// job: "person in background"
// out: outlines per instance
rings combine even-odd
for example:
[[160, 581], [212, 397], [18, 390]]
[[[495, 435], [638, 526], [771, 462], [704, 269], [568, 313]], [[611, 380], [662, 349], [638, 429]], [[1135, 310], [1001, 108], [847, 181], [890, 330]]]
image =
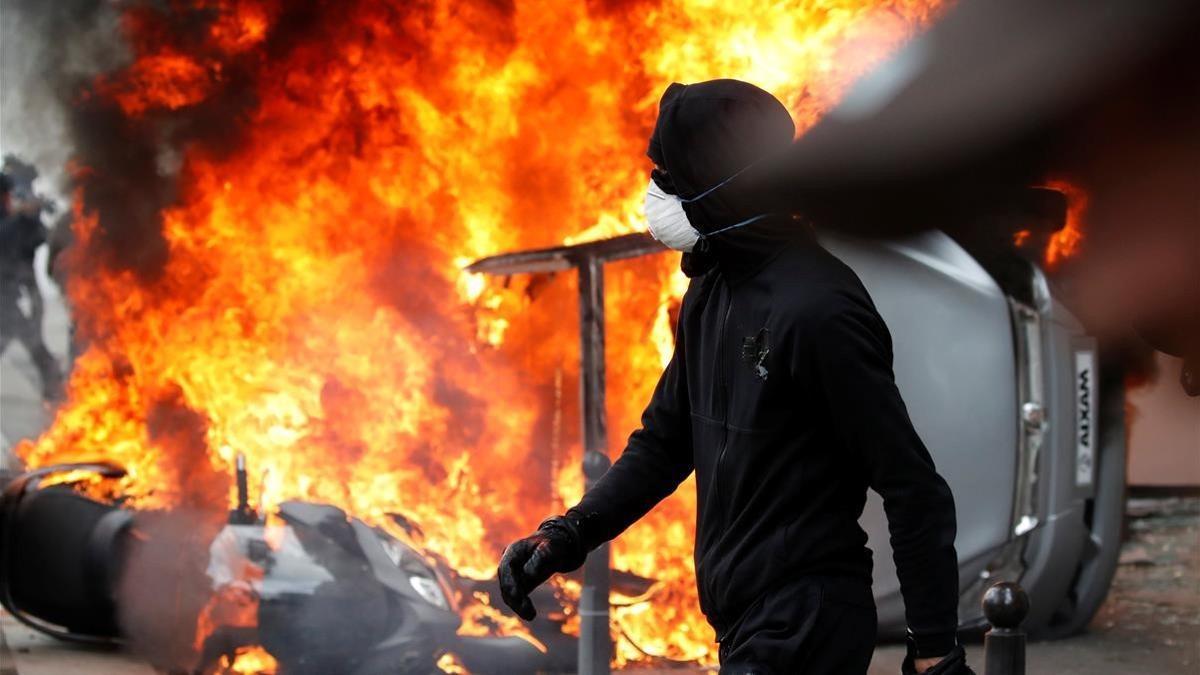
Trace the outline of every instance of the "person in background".
[[[5, 158], [4, 172], [0, 174], [0, 281], [0, 356], [14, 339], [26, 349], [39, 373], [43, 399], [51, 402], [61, 397], [62, 375], [57, 362], [46, 346], [42, 333], [43, 299], [37, 284], [34, 263], [36, 251], [46, 240], [47, 230], [40, 219], [47, 203], [32, 192], [32, 177], [28, 175], [29, 166], [10, 156]], [[23, 294], [27, 300], [30, 313], [23, 312], [19, 304]]]
[[871, 584], [872, 556], [859, 523], [869, 487], [883, 496], [909, 630], [909, 650], [903, 672], [948, 675], [971, 673], [957, 640], [958, 568], [955, 548], [956, 518], [953, 496], [912, 424], [893, 378], [891, 334], [855, 273], [818, 244], [810, 229], [742, 175], [749, 166], [793, 142], [794, 126], [786, 107], [768, 93], [742, 81], [719, 80], [689, 85], [673, 84], [664, 92], [648, 153], [655, 166], [644, 202], [651, 235], [667, 246], [683, 252], [682, 268], [692, 278], [680, 309], [674, 354], [623, 454], [576, 506], [543, 522], [535, 533], [508, 546], [497, 572], [504, 602], [527, 621], [537, 614], [528, 593], [554, 574], [578, 569], [590, 551], [623, 532], [695, 471], [698, 506], [695, 565], [701, 608], [716, 631], [722, 674], [850, 675], [867, 673], [878, 630]]

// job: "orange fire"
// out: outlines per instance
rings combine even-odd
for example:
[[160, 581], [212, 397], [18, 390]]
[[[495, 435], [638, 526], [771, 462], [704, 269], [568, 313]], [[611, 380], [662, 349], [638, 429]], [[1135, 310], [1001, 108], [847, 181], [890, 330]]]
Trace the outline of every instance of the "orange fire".
[[234, 660], [228, 664], [223, 672], [233, 675], [256, 675], [276, 672], [278, 665], [275, 659], [265, 649], [256, 646], [237, 650]]
[[[268, 506], [293, 497], [332, 503], [373, 523], [394, 511], [421, 525], [426, 545], [467, 577], [490, 577], [503, 544], [574, 501], [581, 491], [574, 280], [558, 276], [494, 281], [462, 273], [466, 262], [499, 252], [641, 230], [640, 197], [649, 167], [644, 151], [659, 94], [668, 83], [730, 76], [754, 82], [782, 98], [804, 131], [840, 97], [849, 83], [931, 19], [938, 0], [827, 0], [801, 3], [684, 1], [579, 3], [404, 1], [321, 3], [293, 11], [277, 0], [206, 0], [184, 30], [177, 10], [131, 9], [124, 24], [134, 56], [132, 64], [97, 81], [89, 96], [115, 106], [131, 129], [158, 134], [180, 113], [239, 101], [217, 148], [197, 142], [178, 148], [178, 199], [160, 214], [167, 256], [151, 276], [91, 261], [105, 259], [104, 213], [87, 202], [77, 205], [75, 270], [68, 292], [88, 340], [51, 429], [18, 451], [31, 466], [104, 457], [130, 469], [123, 486], [135, 505], [149, 509], [187, 503], [222, 507], [233, 498], [229, 476], [236, 453], [245, 453], [253, 473], [252, 490]], [[657, 580], [651, 592], [613, 610], [618, 664], [655, 657], [714, 662], [713, 635], [696, 606], [692, 563], [694, 488], [688, 484], [615, 543], [614, 566]], [[671, 314], [686, 284], [672, 255], [613, 264], [607, 276], [609, 425], [613, 456], [637, 421], [672, 344]], [[83, 185], [97, 172], [120, 169], [94, 166], [78, 171]]]
[[1047, 268], [1054, 269], [1063, 261], [1077, 254], [1084, 238], [1083, 231], [1083, 224], [1088, 202], [1087, 193], [1076, 184], [1063, 179], [1049, 180], [1046, 186], [1064, 193], [1067, 201], [1067, 213], [1064, 227], [1053, 233], [1046, 247], [1044, 258]]

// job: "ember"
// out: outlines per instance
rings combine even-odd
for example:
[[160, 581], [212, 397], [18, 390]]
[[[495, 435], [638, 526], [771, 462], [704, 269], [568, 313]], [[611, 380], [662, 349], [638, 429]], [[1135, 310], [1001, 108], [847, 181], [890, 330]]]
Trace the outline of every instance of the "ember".
[[[659, 91], [669, 82], [733, 76], [760, 84], [789, 104], [800, 130], [810, 127], [856, 77], [933, 17], [937, 1], [718, 4], [678, 0], [650, 7], [625, 3], [568, 3], [549, 12], [541, 3], [328, 2], [293, 10], [270, 0], [208, 0], [199, 11], [128, 8], [123, 24], [135, 58], [127, 67], [99, 78], [81, 100], [81, 114], [101, 116], [133, 142], [148, 146], [143, 174], [177, 165], [171, 200], [139, 226], [127, 204], [152, 203], [147, 186], [119, 177], [121, 161], [94, 148], [78, 157], [79, 202], [70, 296], [86, 344], [53, 427], [18, 452], [31, 466], [106, 458], [129, 468], [122, 489], [140, 509], [203, 503], [217, 511], [234, 503], [233, 458], [243, 452], [257, 473], [250, 481], [268, 511], [285, 499], [324, 501], [375, 524], [396, 512], [419, 526], [422, 543], [467, 578], [491, 577], [502, 544], [576, 499], [582, 490], [575, 396], [578, 357], [573, 323], [561, 315], [574, 301], [572, 284], [551, 276], [497, 283], [462, 273], [463, 264], [491, 253], [641, 230], [639, 204], [649, 165], [643, 154]], [[692, 553], [694, 489], [687, 486], [614, 544], [614, 567], [657, 580], [651, 591], [614, 609], [618, 664], [658, 657], [714, 663], [713, 634], [696, 607]], [[671, 256], [615, 264], [608, 276], [610, 450], [615, 454], [639, 415], [671, 347], [672, 314], [684, 285]], [[518, 630], [484, 600], [465, 614], [464, 633]], [[237, 655], [232, 672], [271, 670], [271, 656], [258, 649]], [[540, 481], [522, 481], [515, 465], [542, 467]]]

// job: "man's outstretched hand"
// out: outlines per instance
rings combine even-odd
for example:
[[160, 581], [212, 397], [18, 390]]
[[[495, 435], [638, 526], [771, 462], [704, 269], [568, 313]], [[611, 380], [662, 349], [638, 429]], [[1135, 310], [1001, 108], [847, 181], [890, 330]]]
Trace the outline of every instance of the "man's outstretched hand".
[[519, 616], [528, 622], [536, 618], [536, 611], [529, 597], [529, 593], [555, 573], [568, 572], [580, 567], [586, 557], [586, 551], [574, 526], [562, 516], [546, 520], [534, 534], [513, 543], [504, 551], [498, 567], [498, 578], [503, 601]]

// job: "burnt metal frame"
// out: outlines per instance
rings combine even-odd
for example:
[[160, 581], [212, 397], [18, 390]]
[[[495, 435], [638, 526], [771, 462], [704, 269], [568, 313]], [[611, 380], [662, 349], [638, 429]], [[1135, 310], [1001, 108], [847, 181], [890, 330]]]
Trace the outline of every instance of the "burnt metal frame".
[[[607, 437], [605, 407], [605, 320], [603, 267], [606, 263], [666, 251], [664, 247], [646, 233], [636, 233], [581, 244], [523, 251], [483, 258], [468, 266], [467, 272], [506, 276], [515, 274], [548, 273], [576, 269], [578, 274], [581, 362], [581, 412], [583, 420], [583, 470], [587, 488], [591, 488], [612, 464], [607, 453]], [[608, 675], [612, 650], [609, 615], [610, 557], [608, 544], [604, 544], [592, 552], [585, 563], [579, 610], [581, 623], [578, 659], [578, 675]]]

